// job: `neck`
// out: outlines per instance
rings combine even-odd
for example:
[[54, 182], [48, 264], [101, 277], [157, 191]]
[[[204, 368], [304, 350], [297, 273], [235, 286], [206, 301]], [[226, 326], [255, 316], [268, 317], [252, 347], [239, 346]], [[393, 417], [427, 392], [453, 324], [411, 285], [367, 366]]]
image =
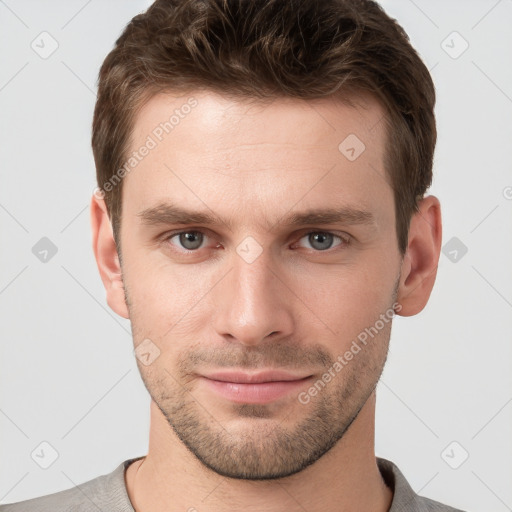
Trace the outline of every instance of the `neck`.
[[374, 446], [375, 391], [344, 435], [332, 449], [314, 463], [300, 472], [285, 478], [261, 481], [238, 480], [221, 476], [203, 465], [180, 441], [155, 403], [151, 401], [151, 429], [148, 456], [131, 464], [126, 471], [125, 477], [128, 494], [136, 512], [159, 512], [179, 510], [206, 512], [225, 512], [237, 509], [271, 512], [285, 510], [301, 512], [335, 512], [372, 510], [376, 512], [387, 512], [391, 505], [393, 493], [384, 483], [376, 462]]

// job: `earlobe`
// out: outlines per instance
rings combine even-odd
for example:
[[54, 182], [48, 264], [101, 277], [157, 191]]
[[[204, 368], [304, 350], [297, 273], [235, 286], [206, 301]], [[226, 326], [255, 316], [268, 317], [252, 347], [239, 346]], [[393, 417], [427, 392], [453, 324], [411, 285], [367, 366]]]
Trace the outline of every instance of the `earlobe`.
[[122, 279], [122, 272], [116, 245], [114, 239], [111, 225], [104, 199], [99, 198], [93, 195], [91, 200], [90, 211], [90, 216], [92, 236], [92, 247], [102, 281], [106, 291], [107, 302], [111, 309], [124, 318], [129, 318], [129, 313], [125, 299], [124, 287]]
[[437, 268], [440, 254], [442, 237], [442, 226], [440, 204], [438, 199], [434, 196], [428, 196], [419, 201], [419, 211], [412, 216], [409, 229], [408, 246], [402, 262], [401, 273], [397, 299], [401, 306], [398, 314], [402, 316], [411, 316], [421, 312], [427, 303], [434, 285], [437, 273]]

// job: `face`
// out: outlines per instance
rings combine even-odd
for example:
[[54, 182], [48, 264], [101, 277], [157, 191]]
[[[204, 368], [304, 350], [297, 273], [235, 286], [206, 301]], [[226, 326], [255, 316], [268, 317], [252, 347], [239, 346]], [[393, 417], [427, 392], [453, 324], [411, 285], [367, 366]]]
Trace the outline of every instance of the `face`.
[[[202, 463], [219, 474], [235, 478], [266, 479], [292, 475], [316, 461], [340, 440], [375, 388], [386, 359], [401, 262], [396, 236], [393, 194], [382, 166], [385, 140], [382, 108], [370, 97], [356, 99], [355, 108], [332, 100], [301, 101], [281, 98], [265, 105], [231, 100], [212, 93], [200, 93], [184, 96], [158, 95], [147, 103], [136, 119], [129, 153], [137, 152], [137, 164], [124, 176], [121, 231], [123, 285], [136, 347], [146, 347], [146, 359], [137, 361], [145, 386], [175, 434]], [[294, 379], [286, 383], [262, 384], [232, 383], [235, 377], [217, 372], [243, 372], [245, 377], [272, 370], [283, 372], [265, 380]]]

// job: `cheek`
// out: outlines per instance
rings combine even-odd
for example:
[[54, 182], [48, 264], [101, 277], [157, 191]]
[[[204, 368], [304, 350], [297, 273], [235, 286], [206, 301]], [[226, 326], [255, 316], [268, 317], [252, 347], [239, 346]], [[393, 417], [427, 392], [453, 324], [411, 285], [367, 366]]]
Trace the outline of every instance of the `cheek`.
[[140, 330], [144, 330], [146, 337], [162, 338], [166, 335], [173, 337], [178, 333], [185, 331], [190, 333], [190, 329], [194, 324], [194, 320], [200, 312], [202, 300], [214, 286], [216, 281], [214, 273], [211, 269], [200, 269], [198, 265], [181, 265], [171, 264], [153, 259], [144, 254], [137, 255], [134, 251], [130, 260], [125, 262], [124, 276], [130, 295], [131, 304], [130, 314], [132, 323]]
[[309, 310], [305, 318], [304, 329], [311, 329], [311, 321], [314, 317], [322, 322], [318, 324], [327, 327], [327, 335], [334, 338], [336, 345], [349, 343], [366, 328], [372, 325], [379, 319], [380, 315], [386, 313], [392, 303], [392, 297], [395, 280], [394, 270], [381, 262], [375, 261], [340, 268], [338, 271], [316, 275], [309, 274], [307, 281], [301, 284], [302, 296], [305, 304]]

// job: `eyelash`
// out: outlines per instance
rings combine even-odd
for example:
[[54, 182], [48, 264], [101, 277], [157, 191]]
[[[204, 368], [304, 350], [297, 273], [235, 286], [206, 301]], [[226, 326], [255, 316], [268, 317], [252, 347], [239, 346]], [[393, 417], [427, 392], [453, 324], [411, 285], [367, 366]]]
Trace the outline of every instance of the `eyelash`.
[[[303, 233], [299, 239], [300, 240], [312, 234], [328, 234], [340, 240], [340, 244], [325, 250], [306, 249], [309, 251], [320, 254], [325, 253], [331, 253], [338, 248], [337, 250], [344, 250], [351, 242], [351, 237], [345, 233], [343, 235], [334, 233], [329, 231], [315, 230], [310, 230], [310, 231]], [[163, 241], [171, 245], [170, 240], [177, 236], [187, 233], [198, 233], [203, 235], [209, 237], [207, 233], [198, 229], [192, 229], [178, 231], [167, 233], [162, 237]], [[181, 248], [180, 253], [186, 255], [191, 255], [199, 252], [202, 248], [192, 250]]]

